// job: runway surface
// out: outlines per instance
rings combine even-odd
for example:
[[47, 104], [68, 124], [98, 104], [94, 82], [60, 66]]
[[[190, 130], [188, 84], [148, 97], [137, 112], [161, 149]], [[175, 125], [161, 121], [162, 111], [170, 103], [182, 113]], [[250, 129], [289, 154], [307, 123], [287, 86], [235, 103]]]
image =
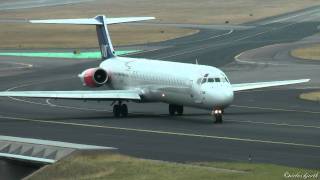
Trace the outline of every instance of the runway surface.
[[[112, 117], [110, 102], [83, 102], [68, 100], [44, 100], [5, 98], [0, 98], [0, 134], [4, 135], [62, 141], [96, 145], [117, 147], [119, 152], [138, 157], [170, 161], [188, 162], [193, 161], [230, 161], [251, 162], [270, 163], [309, 168], [320, 168], [320, 103], [303, 101], [298, 98], [300, 93], [319, 89], [319, 72], [320, 64], [315, 62], [309, 63], [294, 59], [288, 55], [288, 47], [278, 48], [256, 49], [265, 46], [299, 41], [318, 32], [320, 8], [316, 7], [301, 11], [246, 24], [249, 28], [232, 29], [216, 28], [204, 28], [197, 35], [149, 45], [160, 49], [137, 54], [134, 56], [182, 62], [194, 63], [196, 58], [202, 64], [217, 66], [225, 70], [233, 83], [304, 78], [312, 78], [309, 84], [275, 88], [237, 93], [234, 104], [226, 111], [224, 124], [218, 125], [212, 123], [212, 119], [206, 111], [190, 108], [186, 108], [184, 117], [168, 117], [167, 105], [161, 103], [141, 104], [129, 103], [129, 117], [117, 119]], [[34, 58], [1, 57], [0, 80], [0, 90], [64, 90], [87, 89], [83, 87], [76, 75], [87, 68], [97, 66], [100, 61], [81, 60]]]

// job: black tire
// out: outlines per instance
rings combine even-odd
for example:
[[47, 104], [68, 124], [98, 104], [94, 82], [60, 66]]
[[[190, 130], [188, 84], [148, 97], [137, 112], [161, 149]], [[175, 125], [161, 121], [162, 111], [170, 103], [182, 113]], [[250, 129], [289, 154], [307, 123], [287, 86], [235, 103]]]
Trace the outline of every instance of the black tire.
[[176, 105], [177, 114], [181, 116], [182, 114], [183, 116], [184, 107], [181, 105], [177, 106]]
[[120, 117], [121, 113], [120, 106], [118, 105], [114, 105], [113, 108], [113, 113], [114, 117]]
[[220, 115], [215, 115], [215, 123], [218, 124], [222, 124], [223, 120], [222, 119], [222, 114], [218, 114]]
[[175, 105], [169, 104], [169, 114], [170, 116], [174, 116], [176, 112], [176, 106]]
[[122, 118], [123, 117], [127, 117], [128, 115], [128, 108], [126, 104], [122, 104], [121, 106], [121, 110], [120, 110]]

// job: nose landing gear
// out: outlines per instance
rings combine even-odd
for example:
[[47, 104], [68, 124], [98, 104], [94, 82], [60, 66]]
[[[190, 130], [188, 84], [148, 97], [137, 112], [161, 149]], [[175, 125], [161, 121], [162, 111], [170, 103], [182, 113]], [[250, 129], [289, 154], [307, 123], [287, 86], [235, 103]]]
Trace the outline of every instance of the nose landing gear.
[[114, 117], [118, 117], [122, 116], [123, 117], [127, 117], [128, 115], [128, 108], [126, 104], [122, 104], [122, 103], [120, 100], [117, 105], [116, 103], [113, 107], [113, 113]]
[[222, 119], [223, 115], [223, 110], [219, 109], [214, 109], [211, 114], [212, 114], [213, 117], [214, 115], [215, 121], [216, 124], [220, 124], [223, 123], [223, 117]]

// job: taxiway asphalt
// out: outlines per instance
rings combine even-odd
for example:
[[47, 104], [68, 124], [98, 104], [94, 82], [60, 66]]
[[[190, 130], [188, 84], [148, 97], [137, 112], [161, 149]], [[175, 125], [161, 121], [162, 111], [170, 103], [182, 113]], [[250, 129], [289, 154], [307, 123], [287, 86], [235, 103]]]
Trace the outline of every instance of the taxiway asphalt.
[[[295, 42], [318, 32], [320, 8], [316, 7], [285, 15], [285, 17], [277, 17], [246, 24], [255, 28], [236, 30], [225, 30], [203, 29], [196, 35], [160, 43], [149, 44], [160, 49], [137, 54], [133, 56], [192, 63], [197, 59], [202, 64], [217, 66], [225, 70], [233, 83], [303, 78], [312, 78], [311, 84], [299, 85], [236, 93], [234, 104], [226, 111], [224, 124], [214, 125], [208, 112], [191, 108], [186, 108], [184, 117], [168, 117], [168, 105], [160, 103], [140, 104], [129, 103], [129, 117], [117, 119], [112, 116], [110, 102], [87, 102], [67, 100], [53, 100], [0, 98], [0, 134], [4, 135], [62, 141], [77, 143], [117, 147], [121, 153], [144, 158], [172, 161], [186, 162], [195, 161], [232, 161], [270, 163], [309, 168], [320, 168], [320, 103], [302, 101], [298, 97], [300, 93], [319, 89], [319, 72], [320, 63], [303, 63], [293, 59], [289, 56], [281, 56], [281, 62], [274, 57], [281, 52], [255, 51], [255, 58], [240, 57], [242, 61], [235, 61], [234, 57], [246, 51], [274, 44]], [[9, 72], [5, 68], [0, 70], [0, 90], [67, 90], [84, 89], [76, 75], [87, 68], [97, 66], [101, 61], [60, 59], [0, 57], [1, 63], [10, 68], [18, 67]], [[262, 59], [258, 58], [261, 53], [269, 54], [268, 58]], [[270, 64], [270, 58], [273, 63], [287, 63], [284, 65], [278, 65]]]

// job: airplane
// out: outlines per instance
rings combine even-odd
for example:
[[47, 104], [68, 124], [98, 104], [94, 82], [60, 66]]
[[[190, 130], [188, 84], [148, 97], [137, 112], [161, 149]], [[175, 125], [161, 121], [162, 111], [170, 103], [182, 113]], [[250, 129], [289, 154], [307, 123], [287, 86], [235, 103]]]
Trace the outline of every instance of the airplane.
[[104, 15], [99, 15], [95, 17], [87, 19], [62, 19], [40, 20], [30, 20], [30, 23], [41, 24], [60, 24], [83, 25], [92, 25], [96, 26], [97, 35], [103, 62], [99, 66], [85, 70], [78, 75], [84, 86], [95, 88], [103, 86], [109, 87], [104, 90], [61, 91], [8, 91], [0, 92], [0, 96], [58, 99], [90, 100], [99, 101], [113, 101], [113, 115], [116, 117], [124, 117], [128, 116], [128, 107], [125, 102], [135, 102], [139, 103], [158, 102], [163, 102], [169, 104], [169, 115], [173, 116], [178, 115], [183, 115], [184, 110], [184, 106], [192, 107], [209, 110], [215, 123], [222, 123], [224, 109], [228, 107], [234, 100], [234, 92], [269, 87], [309, 82], [311, 79], [305, 79], [263, 82], [235, 84], [231, 84], [225, 73], [221, 70], [215, 67], [204, 65], [175, 62], [137, 58], [122, 57], [116, 56], [114, 50], [108, 29], [108, 25], [121, 23], [141, 21], [155, 19], [154, 17], [138, 17], [116, 18], [108, 18]]

